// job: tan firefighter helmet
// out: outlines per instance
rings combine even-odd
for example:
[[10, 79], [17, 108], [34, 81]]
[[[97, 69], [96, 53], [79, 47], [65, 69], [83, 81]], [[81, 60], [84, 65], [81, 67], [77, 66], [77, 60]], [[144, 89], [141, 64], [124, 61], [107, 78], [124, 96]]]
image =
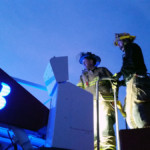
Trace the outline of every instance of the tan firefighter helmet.
[[114, 45], [117, 46], [118, 46], [118, 41], [119, 41], [123, 40], [128, 39], [132, 42], [135, 40], [136, 36], [133, 36], [128, 33], [115, 33], [115, 40]]

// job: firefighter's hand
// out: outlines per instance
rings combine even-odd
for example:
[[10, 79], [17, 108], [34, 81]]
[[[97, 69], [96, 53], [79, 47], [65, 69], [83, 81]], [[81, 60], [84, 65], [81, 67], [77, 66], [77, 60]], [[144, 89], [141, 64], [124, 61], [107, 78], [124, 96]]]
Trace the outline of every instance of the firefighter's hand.
[[122, 81], [118, 81], [118, 86], [125, 86], [125, 80], [120, 80]]
[[121, 73], [119, 72], [120, 73], [115, 73], [112, 77], [113, 79], [117, 81], [117, 79], [118, 81], [121, 76]]
[[113, 90], [118, 88], [118, 82], [114, 80], [113, 82], [112, 80], [112, 88]]
[[120, 101], [118, 99], [117, 103], [117, 107], [120, 111], [123, 117], [126, 118], [126, 114], [123, 107], [122, 106]]
[[116, 87], [116, 89], [120, 87], [121, 86], [125, 86], [125, 81], [123, 80], [119, 81], [119, 80], [114, 81], [116, 80], [112, 81], [112, 89], [115, 89]]

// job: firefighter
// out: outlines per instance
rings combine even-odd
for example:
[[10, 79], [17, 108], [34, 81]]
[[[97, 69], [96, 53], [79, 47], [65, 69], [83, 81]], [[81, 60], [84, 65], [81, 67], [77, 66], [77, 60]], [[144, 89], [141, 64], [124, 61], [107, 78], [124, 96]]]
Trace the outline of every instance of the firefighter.
[[[115, 122], [115, 114], [113, 106], [111, 105], [113, 100], [113, 92], [112, 87], [110, 81], [106, 80], [100, 80], [99, 83], [99, 117], [100, 125], [99, 123], [100, 133], [100, 149], [103, 150], [115, 150], [116, 148], [115, 134], [113, 126]], [[103, 67], [98, 67], [101, 61], [100, 57], [95, 55], [90, 52], [85, 52], [87, 53], [82, 52], [80, 56], [79, 62], [84, 66], [84, 69], [81, 74], [79, 83], [76, 85], [88, 91], [93, 94], [94, 100], [94, 146], [96, 149], [96, 138], [97, 140], [96, 133], [97, 129], [96, 128], [96, 120], [97, 116], [96, 109], [96, 84], [97, 80], [102, 78], [103, 77], [110, 77], [113, 75], [112, 74], [107, 68]]]
[[144, 62], [143, 55], [141, 49], [137, 44], [132, 41], [134, 41], [136, 37], [131, 35], [128, 33], [120, 33], [115, 35], [115, 40], [114, 44], [119, 47], [122, 52], [124, 53], [123, 56], [123, 63], [120, 72], [115, 75], [115, 78], [118, 79], [123, 75], [124, 80], [124, 85], [126, 85], [126, 91], [125, 106], [126, 118], [128, 126], [132, 129], [135, 128], [140, 128], [149, 127], [150, 125], [150, 79], [147, 75], [147, 69]]

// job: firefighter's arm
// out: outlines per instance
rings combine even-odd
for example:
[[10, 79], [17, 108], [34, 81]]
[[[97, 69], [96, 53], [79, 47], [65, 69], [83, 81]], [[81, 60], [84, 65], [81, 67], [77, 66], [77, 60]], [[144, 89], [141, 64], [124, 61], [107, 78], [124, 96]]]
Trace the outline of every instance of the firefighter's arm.
[[[119, 74], [117, 79], [118, 80], [116, 80], [112, 81], [112, 86], [113, 92], [115, 90], [117, 98], [117, 107], [120, 111], [123, 117], [126, 118], [126, 113], [125, 113], [121, 103], [118, 99], [119, 86], [121, 86], [125, 84], [125, 81], [124, 80], [120, 81], [118, 79], [120, 78], [119, 75], [120, 76]], [[117, 74], [113, 75], [116, 76], [117, 76]]]
[[84, 89], [84, 84], [82, 78], [82, 76], [80, 76], [80, 79], [77, 85], [79, 87]]
[[106, 76], [108, 77], [112, 77], [112, 74], [108, 69], [104, 67]]
[[123, 108], [121, 103], [118, 99], [119, 88], [119, 84], [116, 80], [116, 82], [112, 82], [112, 88], [114, 92], [114, 89], [116, 94], [117, 100], [117, 107], [120, 111], [123, 117], [126, 118], [126, 113], [124, 112], [124, 108]]
[[118, 99], [117, 101], [117, 107], [120, 111], [123, 117], [126, 118], [126, 112], [125, 114], [124, 109], [120, 101]]
[[[118, 89], [118, 78], [119, 80], [118, 75], [116, 72], [112, 77], [114, 80], [111, 81], [112, 85], [112, 89], [114, 90], [114, 89]], [[117, 91], [118, 90], [116, 90], [116, 91]]]
[[123, 80], [119, 81], [119, 79], [122, 75], [122, 73], [120, 72], [116, 73], [111, 77], [115, 80], [112, 80], [112, 86], [113, 90], [115, 87], [116, 89], [120, 87], [121, 86], [125, 86], [125, 80]]

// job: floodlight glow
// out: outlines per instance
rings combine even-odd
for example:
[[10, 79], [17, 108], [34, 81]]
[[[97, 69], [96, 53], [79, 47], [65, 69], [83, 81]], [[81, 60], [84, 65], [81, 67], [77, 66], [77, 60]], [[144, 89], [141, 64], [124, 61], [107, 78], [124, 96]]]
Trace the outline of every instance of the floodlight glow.
[[2, 88], [0, 92], [0, 110], [4, 108], [6, 105], [6, 99], [4, 97], [10, 94], [11, 90], [10, 86], [7, 84], [3, 82], [1, 83], [2, 87]]

